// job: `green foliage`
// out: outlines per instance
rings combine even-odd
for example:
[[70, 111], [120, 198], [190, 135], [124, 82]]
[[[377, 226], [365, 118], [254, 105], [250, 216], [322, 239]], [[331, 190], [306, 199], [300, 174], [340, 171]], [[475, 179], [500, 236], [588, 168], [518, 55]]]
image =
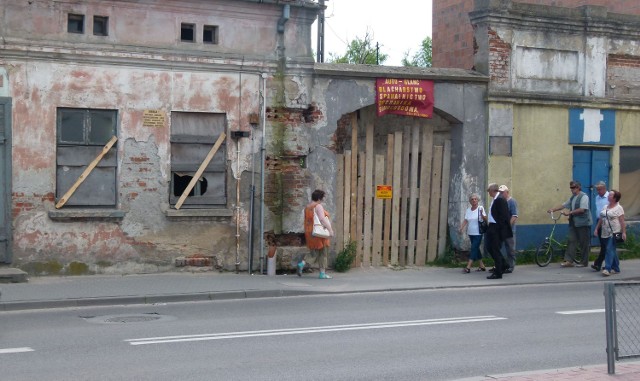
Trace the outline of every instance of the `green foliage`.
[[333, 53], [329, 53], [328, 62], [333, 63], [360, 64], [381, 65], [388, 59], [388, 55], [380, 52], [373, 42], [373, 34], [367, 30], [363, 39], [357, 37], [349, 43], [347, 50], [343, 55], [337, 55]]
[[349, 270], [356, 256], [356, 242], [350, 241], [343, 250], [338, 253], [336, 257], [335, 262], [334, 269], [338, 272], [345, 272]]
[[402, 60], [402, 65], [406, 67], [406, 66], [415, 67], [432, 67], [432, 41], [431, 37], [427, 36], [422, 42], [419, 50], [409, 59], [410, 51], [405, 52], [404, 58]]

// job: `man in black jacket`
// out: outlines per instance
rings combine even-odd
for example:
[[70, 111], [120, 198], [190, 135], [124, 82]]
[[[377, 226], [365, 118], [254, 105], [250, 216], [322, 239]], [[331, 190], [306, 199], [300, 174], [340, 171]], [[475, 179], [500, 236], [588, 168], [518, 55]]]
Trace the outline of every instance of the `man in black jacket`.
[[487, 191], [492, 199], [489, 210], [489, 227], [486, 236], [488, 243], [488, 250], [495, 263], [493, 274], [487, 277], [489, 279], [501, 279], [505, 268], [505, 261], [500, 251], [504, 243], [505, 239], [513, 237], [510, 221], [510, 214], [508, 204], [505, 198], [500, 195], [498, 184], [493, 183], [488, 186]]

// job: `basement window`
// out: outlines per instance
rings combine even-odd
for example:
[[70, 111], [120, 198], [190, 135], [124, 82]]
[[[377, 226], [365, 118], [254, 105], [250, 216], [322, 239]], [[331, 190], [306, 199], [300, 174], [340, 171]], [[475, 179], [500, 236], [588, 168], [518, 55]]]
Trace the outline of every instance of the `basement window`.
[[[93, 160], [101, 154], [105, 146], [116, 134], [117, 111], [113, 110], [58, 108], [57, 113], [56, 187], [56, 200], [60, 200], [76, 183], [80, 176]], [[117, 144], [114, 144], [98, 163], [66, 202], [64, 206], [116, 207], [116, 196]]]
[[205, 25], [203, 28], [203, 43], [208, 44], [218, 44], [218, 26]]
[[181, 41], [186, 42], [195, 42], [195, 24], [183, 23], [181, 25]]
[[68, 14], [68, 20], [67, 27], [68, 33], [84, 34], [84, 15], [78, 14], [70, 14], [72, 13]]
[[108, 36], [108, 17], [102, 16], [94, 16], [93, 21], [93, 34], [96, 36]]
[[[226, 131], [226, 115], [214, 113], [171, 112], [171, 174], [170, 205], [175, 206], [221, 134]], [[188, 194], [181, 208], [193, 208], [226, 207], [227, 201], [226, 187], [227, 183], [226, 160], [226, 143], [223, 143], [213, 157]]]

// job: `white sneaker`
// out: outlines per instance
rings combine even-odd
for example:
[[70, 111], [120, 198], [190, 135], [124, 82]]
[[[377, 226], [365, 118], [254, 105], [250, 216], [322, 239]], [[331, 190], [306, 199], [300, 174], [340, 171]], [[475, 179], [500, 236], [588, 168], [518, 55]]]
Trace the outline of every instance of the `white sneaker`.
[[605, 276], [609, 276], [610, 274], [610, 272], [609, 271], [605, 269], [605, 270], [602, 271], [602, 275]]

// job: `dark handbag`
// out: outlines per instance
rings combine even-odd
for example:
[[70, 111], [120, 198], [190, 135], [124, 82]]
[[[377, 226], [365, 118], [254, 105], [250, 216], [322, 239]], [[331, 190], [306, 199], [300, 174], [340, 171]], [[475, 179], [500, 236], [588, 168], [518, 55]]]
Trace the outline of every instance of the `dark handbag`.
[[614, 233], [614, 237], [616, 244], [621, 244], [625, 242], [622, 236], [622, 233]]
[[[479, 207], [478, 209], [478, 215], [479, 231], [481, 234], [485, 234], [487, 232], [488, 228], [488, 223], [486, 219], [481, 215], [481, 211]], [[482, 217], [482, 221], [481, 219]]]
[[[616, 244], [621, 244], [625, 242], [621, 232], [615, 232], [617, 233], [613, 233], [613, 237], [612, 237], [615, 241]], [[605, 213], [611, 232], [612, 230], [612, 228], [610, 222], [608, 218], [608, 213], [605, 209]]]

